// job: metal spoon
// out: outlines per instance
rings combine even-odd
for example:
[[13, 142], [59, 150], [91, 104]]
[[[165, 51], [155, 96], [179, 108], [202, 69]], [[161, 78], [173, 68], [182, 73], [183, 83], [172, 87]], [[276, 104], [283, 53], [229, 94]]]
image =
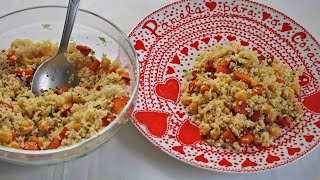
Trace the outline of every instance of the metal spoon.
[[67, 49], [72, 31], [76, 16], [80, 1], [81, 0], [69, 0], [67, 12], [63, 33], [58, 52], [56, 56], [43, 62], [37, 69], [34, 75], [31, 86], [31, 90], [35, 95], [39, 96], [45, 91], [49, 89], [57, 89], [64, 86], [69, 87], [73, 87], [78, 86], [79, 82], [77, 73], [72, 64], [68, 61], [64, 55]]

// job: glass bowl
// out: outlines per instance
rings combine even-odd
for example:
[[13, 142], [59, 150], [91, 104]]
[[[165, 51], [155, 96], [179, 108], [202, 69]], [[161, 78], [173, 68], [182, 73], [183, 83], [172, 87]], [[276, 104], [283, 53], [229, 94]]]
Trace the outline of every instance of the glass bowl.
[[[130, 74], [132, 78], [128, 91], [132, 96], [120, 115], [108, 126], [89, 139], [86, 139], [75, 145], [59, 149], [38, 151], [31, 151], [14, 149], [0, 146], [0, 159], [13, 163], [20, 164], [51, 164], [71, 160], [83, 156], [96, 149], [112, 137], [129, 118], [134, 106], [139, 82], [139, 64], [137, 60], [135, 50], [125, 34], [114, 24], [106, 19], [86, 10], [79, 10], [70, 40], [80, 44], [88, 46], [95, 50], [97, 57], [101, 57], [102, 53], [106, 53], [109, 59], [113, 60], [119, 57], [123, 66]], [[58, 6], [42, 6], [29, 8], [13, 12], [0, 17], [0, 44], [0, 49], [7, 49], [13, 40], [18, 39], [30, 39], [35, 41], [48, 40], [55, 42], [60, 42], [66, 13], [66, 7]]]

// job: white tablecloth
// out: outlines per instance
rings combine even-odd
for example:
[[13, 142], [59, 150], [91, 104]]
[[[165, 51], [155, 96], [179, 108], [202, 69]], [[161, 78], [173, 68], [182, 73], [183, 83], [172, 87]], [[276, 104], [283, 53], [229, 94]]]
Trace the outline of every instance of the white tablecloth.
[[[0, 161], [0, 180], [39, 180], [56, 180], [60, 179], [69, 180], [74, 180], [123, 179], [153, 179], [157, 180], [174, 179], [216, 179], [227, 180], [231, 179], [244, 180], [282, 180], [286, 179], [295, 180], [320, 180], [320, 149], [319, 147], [305, 157], [288, 166], [265, 172], [253, 174], [245, 174], [243, 175], [218, 173], [196, 168], [174, 159], [162, 152], [145, 139], [129, 121], [111, 140], [96, 151], [83, 158], [62, 164], [45, 166], [21, 166], [13, 165]], [[150, 13], [166, 4], [173, 2], [173, 0], [82, 0], [81, 8], [89, 10], [101, 15], [113, 21], [128, 34], [132, 30], [137, 23]], [[288, 15], [301, 24], [314, 35], [317, 40], [320, 41], [320, 25], [319, 16], [320, 0], [259, 0], [257, 1], [270, 6]], [[1, 0], [0, 5], [0, 14], [4, 14], [19, 9], [32, 6], [45, 5], [66, 5], [68, 0]]]

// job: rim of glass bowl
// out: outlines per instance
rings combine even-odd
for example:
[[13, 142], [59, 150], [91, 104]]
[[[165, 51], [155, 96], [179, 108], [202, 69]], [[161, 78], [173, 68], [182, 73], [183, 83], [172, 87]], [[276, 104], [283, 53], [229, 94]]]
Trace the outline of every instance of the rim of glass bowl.
[[[0, 146], [0, 150], [3, 151], [10, 153], [14, 153], [24, 155], [48, 155], [56, 153], [65, 152], [70, 150], [76, 147], [78, 147], [87, 143], [103, 134], [113, 127], [116, 123], [121, 123], [122, 118], [125, 114], [132, 104], [133, 100], [136, 98], [140, 79], [140, 70], [136, 52], [131, 42], [128, 37], [117, 25], [103, 17], [97, 14], [87, 10], [81, 9], [78, 10], [80, 11], [89, 14], [101, 19], [115, 28], [127, 42], [129, 44], [130, 48], [133, 53], [134, 56], [134, 60], [129, 58], [136, 67], [136, 71], [135, 69], [134, 74], [136, 77], [136, 81], [134, 85], [133, 91], [131, 95], [130, 99], [118, 117], [108, 126], [103, 129], [93, 136], [78, 143], [74, 145], [69, 146], [58, 149], [48, 150], [41, 150], [35, 151], [23, 150], [5, 147], [6, 146]], [[0, 15], [0, 19], [2, 19], [13, 14], [16, 14], [21, 12], [28, 11], [36, 9], [53, 8], [61, 8], [66, 9], [67, 7], [65, 6], [61, 6], [49, 5], [47, 6], [36, 6], [22, 9], [11, 12], [1, 16]], [[99, 143], [95, 148], [88, 150], [90, 151], [91, 150], [95, 149], [105, 143], [109, 138], [105, 138], [103, 142]], [[84, 152], [78, 154], [84, 154], [88, 152], [88, 151]], [[120, 43], [119, 46], [121, 46]]]

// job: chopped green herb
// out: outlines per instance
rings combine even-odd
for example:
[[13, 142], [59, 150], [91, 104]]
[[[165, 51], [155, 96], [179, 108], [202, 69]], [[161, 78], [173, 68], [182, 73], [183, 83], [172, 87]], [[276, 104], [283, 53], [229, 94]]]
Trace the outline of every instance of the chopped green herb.
[[106, 41], [104, 37], [99, 37], [100, 41], [103, 41], [101, 42], [106, 43]]
[[259, 137], [261, 137], [264, 130], [262, 129], [261, 130], [260, 129], [258, 133]]
[[237, 67], [238, 66], [242, 66], [243, 63], [239, 62], [236, 62]]
[[184, 74], [186, 72], [188, 71], [185, 69], [183, 69]]
[[31, 98], [28, 96], [20, 96], [26, 98], [27, 99]]
[[94, 106], [94, 108], [101, 109], [100, 103], [99, 105]]
[[94, 61], [94, 57], [92, 56], [90, 56], [90, 59], [93, 63]]

